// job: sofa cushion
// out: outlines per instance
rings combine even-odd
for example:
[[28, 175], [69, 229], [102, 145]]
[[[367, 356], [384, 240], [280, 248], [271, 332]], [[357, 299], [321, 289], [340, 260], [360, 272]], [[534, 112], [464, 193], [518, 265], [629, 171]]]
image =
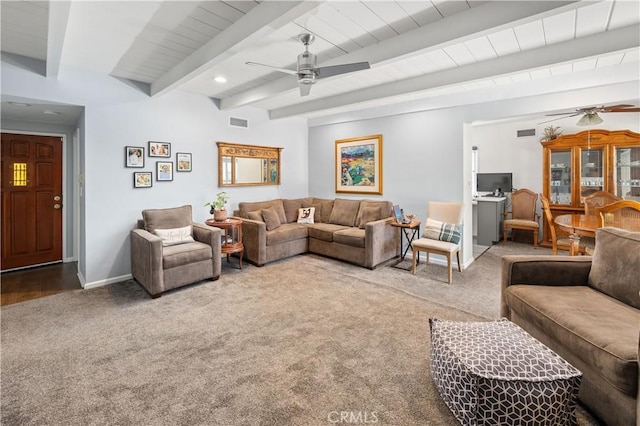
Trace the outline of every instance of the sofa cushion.
[[257, 211], [248, 212], [247, 214], [247, 218], [253, 220], [261, 222], [263, 222], [262, 211], [263, 210], [259, 210]]
[[380, 213], [380, 219], [390, 217], [394, 215], [393, 208], [393, 204], [387, 201], [367, 200], [362, 200], [360, 204], [360, 211], [367, 208], [371, 207], [376, 208], [380, 208], [381, 212]]
[[308, 232], [306, 225], [300, 225], [294, 222], [289, 224], [283, 224], [275, 230], [269, 231], [266, 234], [266, 245], [271, 246], [296, 240], [307, 238]]
[[506, 288], [506, 301], [513, 311], [530, 323], [534, 324], [546, 335], [586, 363], [595, 367], [606, 381], [616, 388], [631, 396], [635, 396], [638, 371], [637, 355], [638, 347], [638, 324], [640, 324], [640, 311], [587, 286], [512, 285]]
[[162, 256], [163, 262], [163, 269], [168, 269], [200, 261], [212, 259], [212, 249], [210, 245], [198, 242], [191, 242], [193, 243], [188, 243], [164, 247]]
[[334, 242], [334, 232], [349, 228], [341, 225], [322, 223], [318, 224], [309, 225], [309, 237], [324, 241], [330, 242]]
[[314, 224], [315, 208], [313, 207], [303, 207], [298, 210], [298, 216], [297, 223], [302, 224]]
[[636, 308], [640, 309], [640, 278], [638, 277], [640, 269], [640, 232], [634, 232], [608, 227], [596, 229], [596, 245], [589, 277], [589, 286]]
[[355, 226], [357, 216], [360, 205], [360, 200], [352, 200], [335, 198], [329, 221], [329, 223], [334, 224], [348, 226]]
[[154, 235], [156, 229], [168, 229], [181, 228], [192, 224], [192, 208], [190, 204], [175, 208], [159, 209], [151, 209], [143, 210], [142, 213], [145, 225], [145, 229]]
[[292, 223], [297, 221], [298, 215], [298, 209], [303, 207], [303, 199], [284, 199], [282, 200], [286, 218], [286, 223]]
[[346, 229], [341, 230], [334, 232], [333, 236], [334, 242], [354, 247], [365, 248], [365, 230], [363, 229], [351, 227]]
[[178, 228], [166, 229], [156, 228], [154, 233], [162, 239], [162, 245], [166, 247], [167, 246], [192, 242], [194, 241], [192, 234], [192, 225], [187, 225], [187, 226]]
[[329, 199], [313, 198], [310, 204], [314, 205], [321, 204], [322, 208], [320, 220], [316, 220], [316, 223], [320, 222], [325, 223], [329, 223], [334, 203], [334, 199]]
[[281, 226], [281, 222], [278, 214], [278, 211], [273, 207], [261, 210], [263, 220], [265, 223], [267, 231], [273, 230]]
[[381, 207], [361, 207], [358, 214], [357, 222], [357, 226], [362, 229], [364, 229], [369, 221], [370, 222], [376, 221], [382, 218], [381, 215]]
[[287, 223], [287, 220], [283, 205], [283, 202], [280, 198], [275, 200], [266, 201], [258, 202], [240, 202], [239, 205], [240, 216], [243, 218], [249, 218], [247, 213], [251, 211], [256, 211], [269, 208], [274, 207], [278, 213], [278, 216], [281, 223]]

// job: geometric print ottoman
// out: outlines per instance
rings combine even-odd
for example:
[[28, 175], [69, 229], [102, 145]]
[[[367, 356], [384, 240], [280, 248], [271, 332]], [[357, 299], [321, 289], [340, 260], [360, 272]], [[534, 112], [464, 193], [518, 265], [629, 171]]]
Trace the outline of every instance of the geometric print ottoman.
[[431, 368], [434, 381], [443, 400], [462, 425], [554, 425], [575, 425], [575, 409], [582, 373], [517, 325], [505, 319], [486, 322], [460, 322], [440, 320], [432, 318], [430, 322], [431, 336]]

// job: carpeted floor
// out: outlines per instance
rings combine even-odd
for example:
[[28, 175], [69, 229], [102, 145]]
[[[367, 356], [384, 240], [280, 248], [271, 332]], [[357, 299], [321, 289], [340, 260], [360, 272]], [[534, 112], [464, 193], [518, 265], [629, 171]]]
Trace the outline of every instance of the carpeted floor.
[[[446, 285], [446, 267], [421, 265], [417, 275], [385, 265], [372, 271], [312, 255], [298, 256], [259, 268], [248, 265], [241, 271], [223, 261], [223, 274], [219, 281], [189, 286], [152, 301], [138, 285], [129, 281], [95, 289], [75, 291], [2, 308], [1, 411], [2, 425], [110, 425], [114, 424], [181, 425], [329, 425], [342, 415], [381, 425], [451, 425], [458, 424], [439, 397], [430, 376], [428, 318], [433, 317], [456, 320], [481, 320], [498, 317], [497, 300], [499, 289], [499, 257], [503, 251], [528, 249], [508, 244], [503, 248], [495, 245], [463, 273], [454, 273], [454, 285]], [[579, 425], [595, 424], [584, 410], [579, 410]]]

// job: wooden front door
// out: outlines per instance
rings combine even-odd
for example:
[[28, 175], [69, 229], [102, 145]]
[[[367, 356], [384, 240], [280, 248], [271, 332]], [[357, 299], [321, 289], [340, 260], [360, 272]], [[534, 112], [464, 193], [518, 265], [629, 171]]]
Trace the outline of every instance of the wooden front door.
[[62, 138], [56, 137], [31, 135], [3, 134], [1, 151], [2, 187], [2, 209], [1, 266], [2, 270], [58, 261], [62, 259]]

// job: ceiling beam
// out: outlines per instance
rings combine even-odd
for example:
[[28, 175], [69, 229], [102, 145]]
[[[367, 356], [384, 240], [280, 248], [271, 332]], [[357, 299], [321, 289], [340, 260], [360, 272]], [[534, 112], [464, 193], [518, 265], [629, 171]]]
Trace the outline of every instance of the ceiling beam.
[[369, 101], [441, 87], [469, 82], [553, 65], [627, 49], [639, 46], [640, 25], [636, 24], [598, 34], [588, 36], [480, 62], [440, 71], [350, 92], [271, 110], [269, 114], [271, 119], [282, 118]]
[[316, 1], [266, 1], [261, 3], [189, 56], [151, 84], [151, 96], [160, 95], [198, 76], [214, 65], [228, 58], [244, 48], [260, 41], [266, 36], [318, 6], [322, 2]]
[[[368, 61], [372, 66], [384, 64], [429, 49], [441, 48], [475, 38], [487, 33], [538, 19], [552, 12], [556, 13], [558, 8], [571, 9], [579, 7], [580, 1], [537, 1], [531, 2], [501, 1], [486, 3], [462, 12], [366, 47], [357, 50], [326, 62], [322, 66], [336, 65], [344, 63]], [[297, 90], [297, 81], [288, 76], [221, 100], [220, 105], [222, 110], [230, 109], [256, 102], [289, 90]]]
[[47, 42], [46, 77], [57, 79], [59, 73], [65, 38], [71, 5], [71, 1], [50, 1], [48, 5], [49, 9]]

